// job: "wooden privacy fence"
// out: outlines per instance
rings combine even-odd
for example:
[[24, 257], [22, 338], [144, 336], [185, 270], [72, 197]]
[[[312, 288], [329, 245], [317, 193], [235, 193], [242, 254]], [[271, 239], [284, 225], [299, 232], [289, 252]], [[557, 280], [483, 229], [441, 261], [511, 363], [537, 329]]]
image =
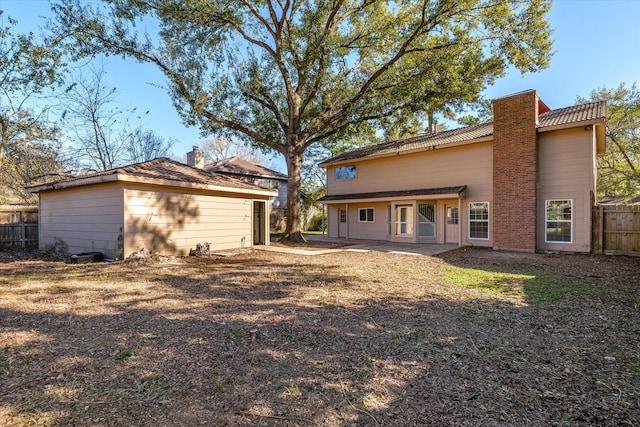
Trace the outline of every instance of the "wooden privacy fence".
[[598, 206], [593, 209], [593, 252], [597, 254], [614, 254], [640, 256], [640, 206]]
[[0, 246], [18, 246], [25, 247], [38, 245], [38, 207], [34, 206], [0, 206]]

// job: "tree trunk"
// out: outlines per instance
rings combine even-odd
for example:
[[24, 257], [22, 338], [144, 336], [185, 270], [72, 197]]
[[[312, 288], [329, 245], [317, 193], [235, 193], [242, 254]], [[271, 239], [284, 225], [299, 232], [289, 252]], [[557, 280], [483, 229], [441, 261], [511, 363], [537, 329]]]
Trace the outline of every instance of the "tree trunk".
[[301, 172], [303, 161], [304, 145], [299, 143], [297, 144], [289, 143], [286, 154], [286, 158], [288, 173], [287, 201], [286, 220], [286, 226], [284, 234], [279, 241], [287, 243], [300, 243], [306, 241], [302, 235], [301, 231], [302, 205], [302, 193], [301, 189], [302, 185]]

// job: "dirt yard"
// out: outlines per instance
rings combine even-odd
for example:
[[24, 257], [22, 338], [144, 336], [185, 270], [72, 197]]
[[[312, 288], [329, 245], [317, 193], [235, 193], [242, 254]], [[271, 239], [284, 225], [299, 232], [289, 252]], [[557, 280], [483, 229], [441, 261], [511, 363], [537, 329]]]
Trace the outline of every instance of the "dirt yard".
[[435, 258], [377, 253], [343, 252], [312, 256], [247, 251], [226, 257], [150, 260], [132, 263], [71, 264], [17, 253], [0, 253], [0, 426], [29, 426], [215, 426], [465, 426], [550, 425], [575, 426], [640, 426], [640, 258], [507, 253], [464, 248]]

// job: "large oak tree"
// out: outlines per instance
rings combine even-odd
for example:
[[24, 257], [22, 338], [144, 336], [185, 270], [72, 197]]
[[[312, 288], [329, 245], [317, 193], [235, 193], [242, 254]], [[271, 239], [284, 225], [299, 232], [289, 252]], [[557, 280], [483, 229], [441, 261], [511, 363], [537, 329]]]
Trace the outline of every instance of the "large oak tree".
[[364, 127], [379, 127], [389, 123], [389, 118], [432, 113], [477, 100], [479, 93], [512, 66], [522, 72], [534, 72], [549, 65], [552, 46], [549, 26], [545, 18], [551, 4], [546, 0], [423, 0], [386, 1], [372, 0], [104, 0], [101, 4], [79, 0], [60, 0], [54, 7], [60, 40], [72, 41], [77, 55], [91, 55], [101, 52], [124, 55], [157, 65], [167, 77], [168, 88], [175, 104], [187, 123], [199, 125], [204, 132], [244, 139], [252, 144], [282, 153], [286, 161], [289, 177], [286, 239], [300, 239], [300, 213], [301, 171], [305, 151], [314, 144], [331, 145], [350, 138]]

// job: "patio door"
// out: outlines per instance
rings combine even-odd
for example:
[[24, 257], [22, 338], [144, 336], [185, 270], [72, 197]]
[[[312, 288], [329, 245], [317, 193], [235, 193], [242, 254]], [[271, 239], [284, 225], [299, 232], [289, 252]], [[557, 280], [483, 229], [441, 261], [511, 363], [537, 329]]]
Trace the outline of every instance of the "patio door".
[[347, 237], [348, 230], [347, 215], [347, 208], [346, 206], [343, 208], [339, 208], [338, 211], [338, 237], [345, 238]]
[[414, 232], [414, 222], [413, 205], [396, 205], [395, 210], [395, 236], [401, 236], [406, 237], [413, 236]]

